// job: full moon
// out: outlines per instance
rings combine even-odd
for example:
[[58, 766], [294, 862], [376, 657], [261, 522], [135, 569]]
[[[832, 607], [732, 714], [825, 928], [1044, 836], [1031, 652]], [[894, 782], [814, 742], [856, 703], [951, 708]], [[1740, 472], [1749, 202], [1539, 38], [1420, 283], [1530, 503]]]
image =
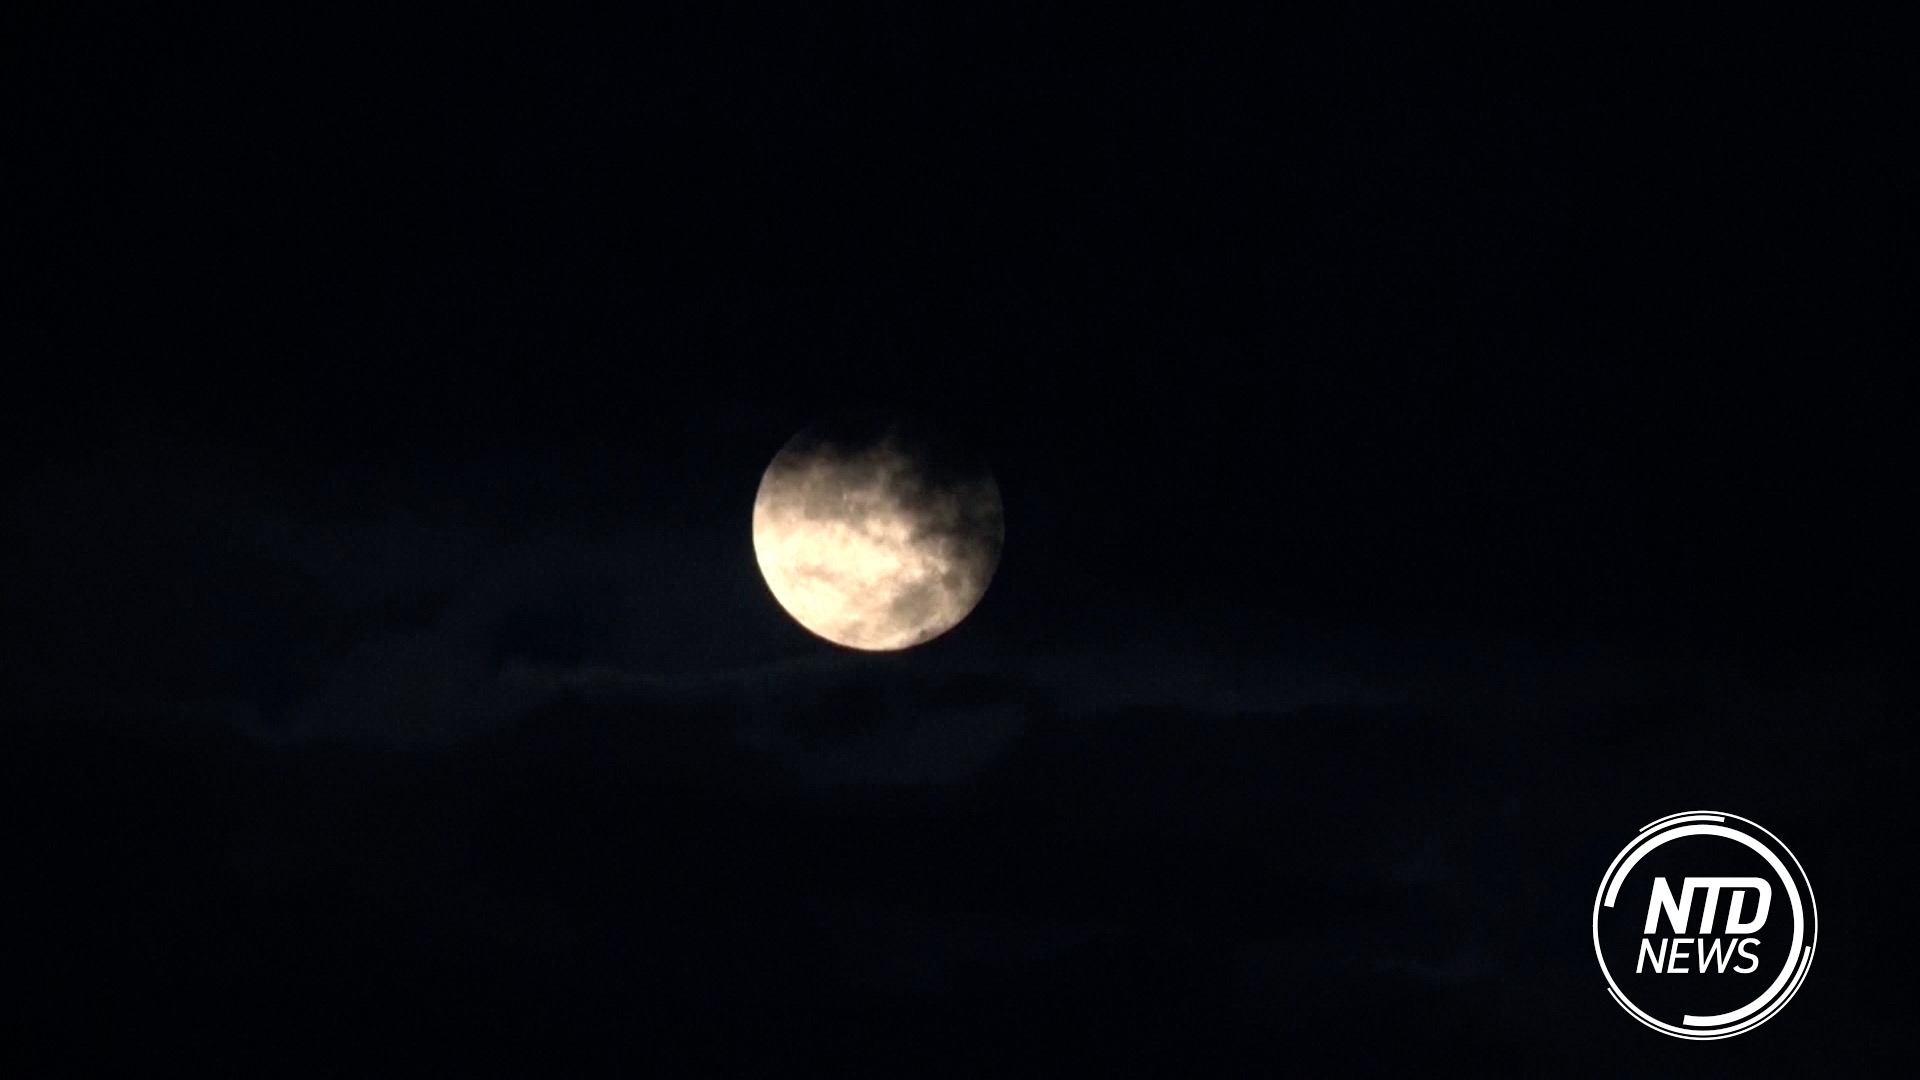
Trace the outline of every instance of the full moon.
[[997, 484], [985, 464], [926, 423], [912, 418], [839, 417], [800, 431], [775, 456], [762, 477], [753, 509], [753, 542], [758, 565], [777, 602], [805, 629], [835, 644], [867, 651], [901, 650], [931, 640], [962, 622], [981, 600], [996, 568], [1004, 538], [1003, 508]]

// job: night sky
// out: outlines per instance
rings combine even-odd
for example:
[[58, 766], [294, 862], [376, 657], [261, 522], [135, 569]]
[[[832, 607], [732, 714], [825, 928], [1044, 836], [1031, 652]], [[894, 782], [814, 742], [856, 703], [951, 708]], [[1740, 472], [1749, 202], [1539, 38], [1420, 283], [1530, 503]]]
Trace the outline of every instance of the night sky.
[[[219, 13], [51, 7], [11, 15], [0, 49], [0, 247], [12, 267], [4, 317], [5, 605], [21, 632], [5, 670], [13, 817], [7, 1042], [24, 1075], [1155, 1075], [1890, 1073], [1915, 1004], [1900, 867], [1911, 849], [1912, 408], [1893, 389], [1913, 345], [1893, 331], [1900, 145], [1901, 34], [1868, 16], [1456, 10], [1390, 3], [1210, 14], [981, 2], [953, 7], [631, 3], [593, 16], [458, 8], [434, 17], [257, 4]], [[985, 600], [951, 633], [902, 653], [858, 653], [813, 637], [778, 608], [756, 568], [748, 520], [763, 468], [796, 430], [848, 407], [932, 415], [990, 461], [1004, 497], [1007, 543]], [[1818, 897], [1822, 946], [1800, 995], [1766, 1026], [1726, 1042], [1687, 1043], [1643, 1029], [1610, 1000], [1588, 936], [1593, 893], [1615, 852], [1647, 821], [1694, 808], [1752, 817], [1792, 846]]]

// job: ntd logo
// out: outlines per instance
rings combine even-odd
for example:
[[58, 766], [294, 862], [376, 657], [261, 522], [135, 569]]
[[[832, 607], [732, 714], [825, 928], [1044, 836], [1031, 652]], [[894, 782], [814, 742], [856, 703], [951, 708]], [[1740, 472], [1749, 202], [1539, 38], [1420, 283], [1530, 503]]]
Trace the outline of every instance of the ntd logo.
[[[1736, 936], [1750, 934], [1764, 926], [1771, 904], [1772, 886], [1760, 877], [1684, 877], [1680, 896], [1677, 901], [1665, 877], [1654, 878], [1643, 934], [1654, 935], [1664, 913], [1672, 932], [1685, 935], [1695, 896], [1705, 893], [1697, 933], [1709, 936], [1723, 889], [1731, 894], [1723, 930], [1727, 937], [1659, 937], [1657, 949], [1651, 936], [1642, 940], [1636, 974], [1649, 965], [1654, 973], [1725, 972], [1736, 955], [1748, 962], [1746, 967], [1732, 966], [1731, 971], [1748, 975], [1759, 969], [1759, 958], [1751, 950], [1760, 944], [1757, 938]], [[1751, 919], [1742, 922], [1742, 905], [1750, 890], [1758, 896]]]
[[1794, 995], [1809, 969], [1816, 938], [1816, 915], [1812, 892], [1797, 859], [1772, 834], [1750, 821], [1717, 811], [1675, 814], [1647, 825], [1613, 860], [1596, 895], [1593, 917], [1593, 943], [1612, 997], [1632, 1016], [1656, 1030], [1687, 1039], [1719, 1039], [1743, 1032], [1771, 1018]]

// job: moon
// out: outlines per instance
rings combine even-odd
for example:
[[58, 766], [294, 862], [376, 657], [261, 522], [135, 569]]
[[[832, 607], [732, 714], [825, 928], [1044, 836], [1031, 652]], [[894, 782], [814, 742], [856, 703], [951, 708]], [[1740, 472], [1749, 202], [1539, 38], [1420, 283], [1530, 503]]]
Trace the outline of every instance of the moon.
[[753, 543], [759, 568], [778, 604], [807, 631], [838, 645], [865, 651], [894, 651], [919, 645], [949, 631], [969, 615], [982, 598], [996, 569], [1004, 540], [1004, 512], [998, 485], [983, 461], [922, 418], [850, 415], [825, 420], [798, 433], [777, 453], [763, 475], [753, 507]]

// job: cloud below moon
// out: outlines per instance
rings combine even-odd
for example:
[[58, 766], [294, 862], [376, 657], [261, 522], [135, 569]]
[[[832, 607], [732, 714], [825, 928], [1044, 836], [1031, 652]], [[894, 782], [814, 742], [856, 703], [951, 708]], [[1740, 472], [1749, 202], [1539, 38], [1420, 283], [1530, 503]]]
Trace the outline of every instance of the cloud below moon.
[[757, 562], [778, 603], [806, 629], [837, 644], [864, 650], [899, 650], [930, 640], [960, 623], [980, 601], [996, 567], [1004, 535], [1002, 503], [991, 473], [908, 423], [877, 426], [864, 422], [853, 429], [825, 424], [800, 433], [777, 454], [763, 476], [753, 511], [753, 538]]

